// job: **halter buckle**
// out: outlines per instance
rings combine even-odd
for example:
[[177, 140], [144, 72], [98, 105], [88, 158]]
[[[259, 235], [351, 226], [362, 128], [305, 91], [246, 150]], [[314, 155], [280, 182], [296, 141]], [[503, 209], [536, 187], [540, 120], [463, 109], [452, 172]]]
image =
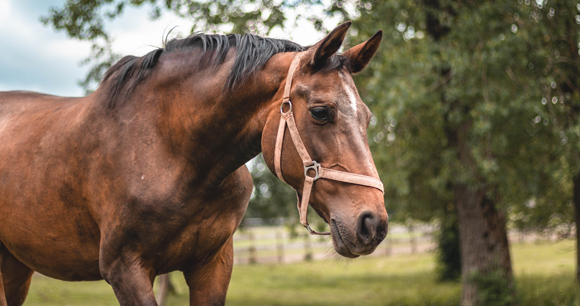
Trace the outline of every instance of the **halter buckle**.
[[[311, 177], [315, 181], [320, 178], [320, 174], [319, 176], [320, 170], [320, 164], [315, 161], [312, 161], [313, 164], [309, 166], [304, 166], [304, 171], [305, 177]], [[309, 170], [314, 170], [315, 174], [314, 176], [309, 175]]]

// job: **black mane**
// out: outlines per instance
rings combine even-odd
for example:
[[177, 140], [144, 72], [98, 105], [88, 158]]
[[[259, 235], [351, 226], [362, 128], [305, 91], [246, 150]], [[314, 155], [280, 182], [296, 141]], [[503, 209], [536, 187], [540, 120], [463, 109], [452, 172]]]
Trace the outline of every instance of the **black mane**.
[[107, 71], [103, 80], [103, 84], [110, 84], [109, 107], [115, 108], [120, 91], [125, 88], [129, 92], [138, 85], [147, 76], [149, 71], [153, 68], [164, 53], [180, 50], [186, 50], [198, 48], [203, 48], [203, 53], [199, 61], [205, 61], [201, 64], [217, 66], [222, 63], [231, 47], [237, 49], [236, 59], [225, 84], [225, 89], [230, 90], [234, 88], [250, 75], [265, 64], [273, 55], [283, 52], [293, 52], [302, 51], [307, 48], [293, 42], [286, 40], [267, 38], [249, 34], [239, 35], [240, 34], [218, 35], [195, 34], [184, 39], [173, 39], [165, 44], [165, 48], [160, 48], [150, 52], [143, 57], [127, 56], [122, 59]]

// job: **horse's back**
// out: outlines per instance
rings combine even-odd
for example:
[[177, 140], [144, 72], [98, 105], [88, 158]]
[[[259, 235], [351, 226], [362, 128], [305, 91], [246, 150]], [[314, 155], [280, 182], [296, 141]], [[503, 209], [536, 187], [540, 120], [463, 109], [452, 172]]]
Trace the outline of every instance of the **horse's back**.
[[0, 102], [7, 100], [16, 99], [14, 100], [22, 99], [26, 100], [27, 99], [31, 99], [46, 98], [50, 99], [53, 98], [67, 98], [65, 97], [64, 97], [48, 94], [31, 91], [20, 90], [16, 90], [14, 91], [0, 91]]
[[0, 135], [3, 130], [1, 126], [8, 124], [7, 120], [17, 120], [19, 121], [26, 120], [30, 117], [40, 117], [44, 119], [59, 118], [58, 110], [64, 107], [73, 105], [81, 102], [83, 98], [64, 97], [28, 91], [7, 91], [5, 92], [0, 92]]
[[[69, 138], [78, 130], [86, 116], [83, 98], [71, 98], [26, 91], [11, 91], [7, 92], [0, 92], [0, 156], [6, 161], [8, 155], [20, 156], [29, 152], [38, 145], [45, 146], [44, 151], [51, 151], [50, 145], [58, 145], [58, 141], [67, 141], [64, 137]], [[60, 136], [57, 140], [54, 136]], [[0, 160], [0, 172], [2, 161]]]
[[0, 91], [0, 107], [6, 108], [20, 104], [24, 104], [33, 106], [35, 105], [37, 106], [42, 103], [53, 102], [62, 102], [78, 100], [80, 98], [72, 97], [65, 97], [53, 95], [30, 91]]

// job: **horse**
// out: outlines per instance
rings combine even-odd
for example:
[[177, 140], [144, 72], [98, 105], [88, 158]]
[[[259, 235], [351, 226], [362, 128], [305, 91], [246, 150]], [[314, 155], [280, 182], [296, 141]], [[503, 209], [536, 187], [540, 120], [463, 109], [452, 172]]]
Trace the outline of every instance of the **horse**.
[[290, 41], [245, 34], [213, 35], [198, 33], [182, 39], [175, 39], [141, 57], [126, 56], [109, 69], [96, 91], [85, 97], [60, 97], [38, 93], [17, 91], [0, 93], [0, 306], [20, 305], [24, 302], [34, 271], [60, 280], [75, 281], [105, 280], [112, 288], [120, 305], [157, 305], [152, 288], [155, 275], [181, 270], [189, 287], [190, 305], [224, 305], [233, 265], [233, 236], [247, 208], [253, 186], [246, 162], [261, 152], [270, 170], [297, 191], [300, 220], [313, 234], [319, 234], [308, 227], [306, 208], [310, 205], [329, 225], [334, 248], [338, 254], [351, 258], [372, 253], [387, 234], [388, 222], [382, 186], [369, 149], [366, 131], [372, 114], [361, 99], [351, 76], [366, 67], [379, 48], [382, 32], [342, 53], [338, 53], [351, 22], [338, 26], [314, 46], [304, 47]]

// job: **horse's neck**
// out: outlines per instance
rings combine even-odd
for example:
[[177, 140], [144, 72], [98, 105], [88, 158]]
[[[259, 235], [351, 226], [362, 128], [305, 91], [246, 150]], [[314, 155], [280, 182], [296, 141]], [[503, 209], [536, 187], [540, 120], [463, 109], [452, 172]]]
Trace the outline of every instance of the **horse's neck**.
[[213, 170], [208, 176], [218, 183], [231, 173], [261, 152], [261, 142], [263, 130], [269, 115], [280, 107], [276, 101], [282, 101], [281, 83], [283, 79], [278, 78], [282, 74], [273, 73], [266, 67], [230, 94], [227, 99], [220, 101], [221, 105], [218, 112], [211, 115], [212, 118], [217, 119], [220, 127], [214, 131], [217, 138], [221, 140], [212, 155], [216, 164]]
[[191, 76], [189, 80], [179, 82], [181, 85], [161, 90], [154, 84], [139, 87], [123, 106], [125, 110], [118, 110], [125, 116], [131, 117], [131, 112], [138, 112], [143, 115], [122, 119], [133, 124], [148, 126], [148, 130], [154, 129], [174, 153], [188, 160], [196, 173], [203, 178], [200, 183], [207, 185], [219, 185], [226, 177], [253, 157], [261, 152], [261, 136], [266, 121], [274, 106], [276, 100], [281, 100], [281, 84], [284, 74], [273, 70], [283, 70], [288, 68], [277, 65], [280, 60], [267, 65], [230, 93], [223, 94], [223, 82], [216, 82], [214, 78], [225, 79], [229, 70], [228, 66], [211, 73], [205, 71]]

